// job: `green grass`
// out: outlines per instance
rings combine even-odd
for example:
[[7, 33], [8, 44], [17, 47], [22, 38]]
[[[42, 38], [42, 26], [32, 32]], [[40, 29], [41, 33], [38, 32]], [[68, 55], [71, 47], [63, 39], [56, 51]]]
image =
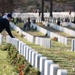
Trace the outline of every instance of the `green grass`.
[[11, 65], [8, 61], [9, 61], [7, 58], [8, 53], [6, 52], [8, 51], [2, 51], [1, 49], [3, 46], [4, 45], [0, 45], [0, 71], [0, 75], [18, 75], [18, 73], [16, 73], [15, 69], [14, 71], [15, 67]]
[[19, 23], [15, 25], [19, 27], [22, 28], [23, 28], [24, 24], [25, 23]]
[[[67, 39], [70, 40], [68, 43], [69, 43], [69, 45], [65, 45], [61, 43], [59, 43], [57, 42], [52, 40], [52, 45], [50, 49], [37, 45], [31, 43], [21, 37], [19, 36], [21, 35], [17, 35], [16, 32], [13, 32], [16, 36], [17, 37], [28, 45], [34, 49], [38, 52], [42, 54], [42, 55], [47, 57], [49, 60], [53, 60], [55, 62], [53, 63], [59, 64], [62, 69], [67, 69], [68, 71], [68, 75], [75, 75], [75, 52], [72, 52], [71, 50], [71, 40], [72, 38]], [[66, 36], [67, 37], [71, 37], [71, 36], [63, 32], [61, 32], [57, 30], [55, 30], [51, 28], [51, 29], [48, 27], [47, 29], [53, 30], [52, 31], [59, 34], [60, 35]], [[30, 34], [34, 35], [35, 37], [35, 35], [39, 36], [39, 34], [42, 34], [36, 31], [25, 31], [28, 32]], [[43, 25], [42, 27], [44, 27]], [[41, 26], [41, 23], [40, 24]]]
[[34, 30], [29, 30], [31, 31], [26, 31], [27, 33], [32, 35], [36, 37], [46, 37], [44, 34], [38, 31]]
[[[37, 36], [46, 37], [44, 34], [38, 31], [31, 28], [30, 30], [26, 30], [24, 31], [34, 36]], [[17, 27], [23, 28], [24, 23], [20, 23], [16, 25], [19, 26]]]
[[71, 50], [71, 46], [62, 44], [63, 43], [59, 43], [57, 42], [52, 40], [52, 45], [50, 49], [37, 45], [33, 44], [29, 42], [25, 39], [24, 40], [21, 36], [20, 38], [20, 34], [19, 36], [14, 30], [13, 33], [13, 34], [17, 36], [16, 37], [24, 42], [32, 48], [36, 50], [36, 51], [40, 53], [44, 56], [46, 56], [49, 60], [53, 60], [55, 62], [53, 63], [59, 64], [59, 66], [63, 69], [67, 69], [69, 74], [67, 75], [75, 75], [75, 52], [72, 52]]
[[[68, 34], [61, 31], [55, 29], [51, 27], [48, 27], [44, 25], [41, 23], [35, 23], [38, 25], [41, 27], [42, 27], [53, 32], [66, 37], [70, 37], [72, 36]], [[32, 27], [30, 31], [26, 30], [25, 31], [25, 32], [29, 32], [28, 33], [33, 35], [36, 36], [44, 36], [44, 34], [38, 31], [34, 30], [33, 31]], [[25, 23], [20, 23], [16, 24], [18, 27], [23, 28], [24, 24]]]
[[70, 37], [72, 36], [68, 34], [61, 31], [57, 30], [52, 27], [48, 27], [42, 24], [42, 23], [38, 23], [36, 24], [46, 29], [58, 34], [66, 37]]

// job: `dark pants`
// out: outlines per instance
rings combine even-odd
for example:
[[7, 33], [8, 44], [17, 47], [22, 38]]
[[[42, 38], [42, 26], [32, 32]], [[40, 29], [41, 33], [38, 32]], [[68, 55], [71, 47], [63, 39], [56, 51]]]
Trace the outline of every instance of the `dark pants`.
[[10, 27], [9, 21], [6, 19], [2, 19], [4, 18], [0, 19], [0, 33], [5, 29], [8, 33], [10, 36], [11, 37], [13, 38], [14, 37], [11, 32]]

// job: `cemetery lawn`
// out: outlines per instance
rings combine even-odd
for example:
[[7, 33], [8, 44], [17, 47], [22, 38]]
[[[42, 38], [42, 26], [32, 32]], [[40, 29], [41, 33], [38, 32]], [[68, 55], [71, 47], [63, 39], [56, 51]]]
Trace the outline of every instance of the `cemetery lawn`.
[[7, 58], [8, 53], [6, 52], [8, 51], [2, 51], [2, 47], [4, 47], [4, 45], [0, 45], [0, 75], [18, 75], [14, 69], [15, 69], [15, 67], [11, 65], [8, 61], [9, 61]]
[[21, 28], [23, 28], [24, 24], [23, 22], [22, 23], [18, 23], [15, 25]]
[[29, 34], [30, 34], [36, 37], [40, 37], [49, 38], [42, 33], [36, 30], [31, 29], [31, 30], [24, 31], [27, 32]]
[[[41, 23], [36, 23], [38, 26], [39, 24], [39, 26], [51, 31], [51, 32], [58, 33], [56, 34], [63, 36], [68, 37], [71, 38], [69, 37], [75, 38], [70, 35], [66, 33], [55, 29], [51, 27], [48, 27], [44, 25], [40, 22]], [[44, 34], [38, 31], [31, 29], [30, 31], [26, 30], [24, 31], [34, 36], [44, 36]], [[15, 25], [19, 27], [22, 29], [23, 29], [24, 23], [19, 23]], [[75, 30], [75, 28], [70, 27], [66, 26], [65, 27], [69, 29]], [[34, 31], [35, 31], [35, 32], [34, 33]], [[37, 33], [37, 34], [36, 35], [36, 33]]]
[[[51, 27], [48, 27], [44, 26], [41, 22], [39, 23], [35, 23], [38, 25], [44, 28], [46, 28], [46, 29], [58, 34], [59, 35], [60, 35], [64, 36], [68, 38], [68, 45], [72, 46], [71, 45], [71, 40], [75, 38], [75, 37], [71, 36], [68, 34], [66, 34], [66, 33], [55, 29]], [[38, 31], [31, 28], [30, 30], [26, 30], [24, 31], [36, 37], [40, 37], [49, 38], [49, 37]], [[23, 27], [24, 23], [19, 23], [15, 25], [19, 27], [22, 29], [23, 29]]]
[[59, 35], [60, 35], [67, 37], [72, 37], [70, 35], [66, 33], [55, 29], [51, 27], [48, 27], [44, 25], [41, 23], [35, 23], [38, 25], [41, 27], [42, 27], [50, 31], [58, 34]]
[[[42, 33], [36, 30], [31, 28], [30, 30], [23, 30], [26, 32], [29, 34], [30, 34], [37, 37], [39, 36], [40, 37], [48, 37], [46, 36]], [[22, 30], [23, 28], [24, 23], [23, 25], [23, 23], [20, 23], [16, 25], [21, 28]]]
[[[63, 32], [55, 29], [51, 27], [47, 27], [40, 23], [38, 23], [36, 24], [46, 29], [58, 34], [59, 35], [61, 35], [67, 37], [72, 37], [70, 35]], [[31, 28], [30, 30], [26, 30], [24, 31], [34, 36], [37, 36], [46, 37], [44, 34], [38, 31]], [[23, 27], [24, 23], [19, 23], [15, 25], [19, 27], [22, 29], [23, 29]]]
[[50, 49], [37, 45], [33, 44], [29, 42], [25, 39], [19, 35], [18, 35], [16, 31], [13, 31], [13, 33], [16, 37], [24, 42], [29, 46], [34, 49], [36, 49], [34, 50], [40, 53], [44, 56], [46, 56], [49, 60], [53, 60], [55, 64], [59, 64], [60, 68], [63, 69], [67, 69], [68, 71], [68, 75], [75, 75], [75, 52], [71, 52], [71, 46], [62, 44], [63, 43], [59, 43], [57, 42], [52, 40], [52, 47]]

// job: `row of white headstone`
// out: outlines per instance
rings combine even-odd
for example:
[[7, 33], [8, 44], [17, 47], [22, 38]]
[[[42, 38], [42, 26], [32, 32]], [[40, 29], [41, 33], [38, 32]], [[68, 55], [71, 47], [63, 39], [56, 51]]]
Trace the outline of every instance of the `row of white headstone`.
[[45, 47], [50, 48], [51, 46], [51, 40], [47, 38], [38, 37], [38, 38], [33, 36], [33, 35], [27, 33], [22, 30], [18, 27], [16, 26], [12, 23], [11, 22], [11, 26], [14, 30], [19, 31], [19, 34], [23, 34], [25, 39], [27, 39], [29, 42], [37, 44]]
[[[57, 23], [58, 20], [56, 19], [50, 19], [49, 17], [45, 17], [47, 18], [44, 18], [44, 22], [45, 21], [52, 23]], [[37, 23], [42, 22], [41, 19], [41, 17], [37, 17], [39, 18], [36, 18], [36, 22], [39, 22]]]
[[25, 58], [32, 66], [40, 71], [40, 75], [68, 75], [68, 71], [65, 69], [60, 69], [59, 65], [58, 64], [54, 64], [53, 61], [54, 60], [48, 60], [47, 57], [41, 56], [43, 55], [37, 52], [33, 49], [21, 41], [15, 38], [12, 38], [8, 36], [6, 38], [6, 42], [16, 46], [16, 47], [19, 52], [19, 54], [23, 55]]
[[35, 44], [38, 45], [43, 46], [49, 48], [51, 48], [51, 39], [49, 38], [37, 37], [35, 37]]
[[62, 27], [64, 24], [65, 26], [69, 26], [73, 28], [75, 28], [75, 23], [69, 22], [66, 22], [62, 23]]
[[[35, 12], [31, 12], [23, 13], [14, 13], [11, 15], [15, 18], [20, 17], [20, 18], [33, 17], [37, 18], [39, 15], [39, 11]], [[75, 12], [71, 12], [71, 14], [68, 13], [70, 12], [53, 12], [52, 15], [53, 13], [53, 18], [60, 18], [58, 17], [63, 18], [71, 17], [69, 18], [71, 18], [75, 16]], [[44, 15], [44, 19], [46, 17], [50, 17], [50, 13], [49, 12], [45, 12]], [[40, 15], [41, 17], [41, 12]]]
[[[67, 34], [71, 35], [71, 36], [75, 37], [75, 31], [66, 27], [60, 26], [56, 24], [50, 23], [48, 23], [49, 26], [54, 28], [55, 29], [66, 33]], [[70, 24], [65, 26], [69, 26], [70, 25], [71, 27], [70, 23], [68, 23]], [[45, 22], [44, 24], [46, 25]], [[63, 24], [64, 24], [64, 23], [63, 22]]]
[[[59, 18], [61, 19], [57, 18], [53, 18], [45, 17], [44, 19], [45, 23], [46, 21], [52, 23], [57, 23], [57, 21], [60, 21], [60, 24], [64, 22], [65, 22], [65, 18]], [[37, 23], [42, 22], [41, 19], [41, 17], [37, 17], [36, 20], [36, 22], [39, 22]], [[74, 18], [73, 17], [71, 18], [68, 17], [71, 23], [71, 21], [74, 21]], [[67, 17], [66, 16], [66, 18], [67, 18]]]
[[29, 34], [25, 32], [13, 23], [10, 23], [11, 27], [16, 31], [20, 33], [18, 34], [22, 34], [24, 37], [26, 39], [32, 43], [34, 43], [34, 36]]
[[59, 42], [63, 43], [67, 45], [68, 41], [67, 37], [65, 37], [56, 33], [50, 31], [37, 25], [38, 24], [31, 23], [31, 25], [34, 29], [38, 29], [36, 30], [43, 33], [43, 34], [47, 34], [47, 36], [49, 36], [51, 38], [57, 37], [58, 38], [58, 42]]

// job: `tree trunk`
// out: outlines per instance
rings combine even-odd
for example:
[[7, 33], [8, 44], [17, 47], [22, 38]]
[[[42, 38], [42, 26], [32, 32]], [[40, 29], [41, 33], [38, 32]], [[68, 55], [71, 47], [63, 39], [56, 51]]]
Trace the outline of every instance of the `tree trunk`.
[[54, 1], [50, 0], [50, 17], [53, 17], [52, 13], [53, 9], [53, 2]]
[[44, 21], [44, 0], [42, 0], [42, 15], [41, 20]]

